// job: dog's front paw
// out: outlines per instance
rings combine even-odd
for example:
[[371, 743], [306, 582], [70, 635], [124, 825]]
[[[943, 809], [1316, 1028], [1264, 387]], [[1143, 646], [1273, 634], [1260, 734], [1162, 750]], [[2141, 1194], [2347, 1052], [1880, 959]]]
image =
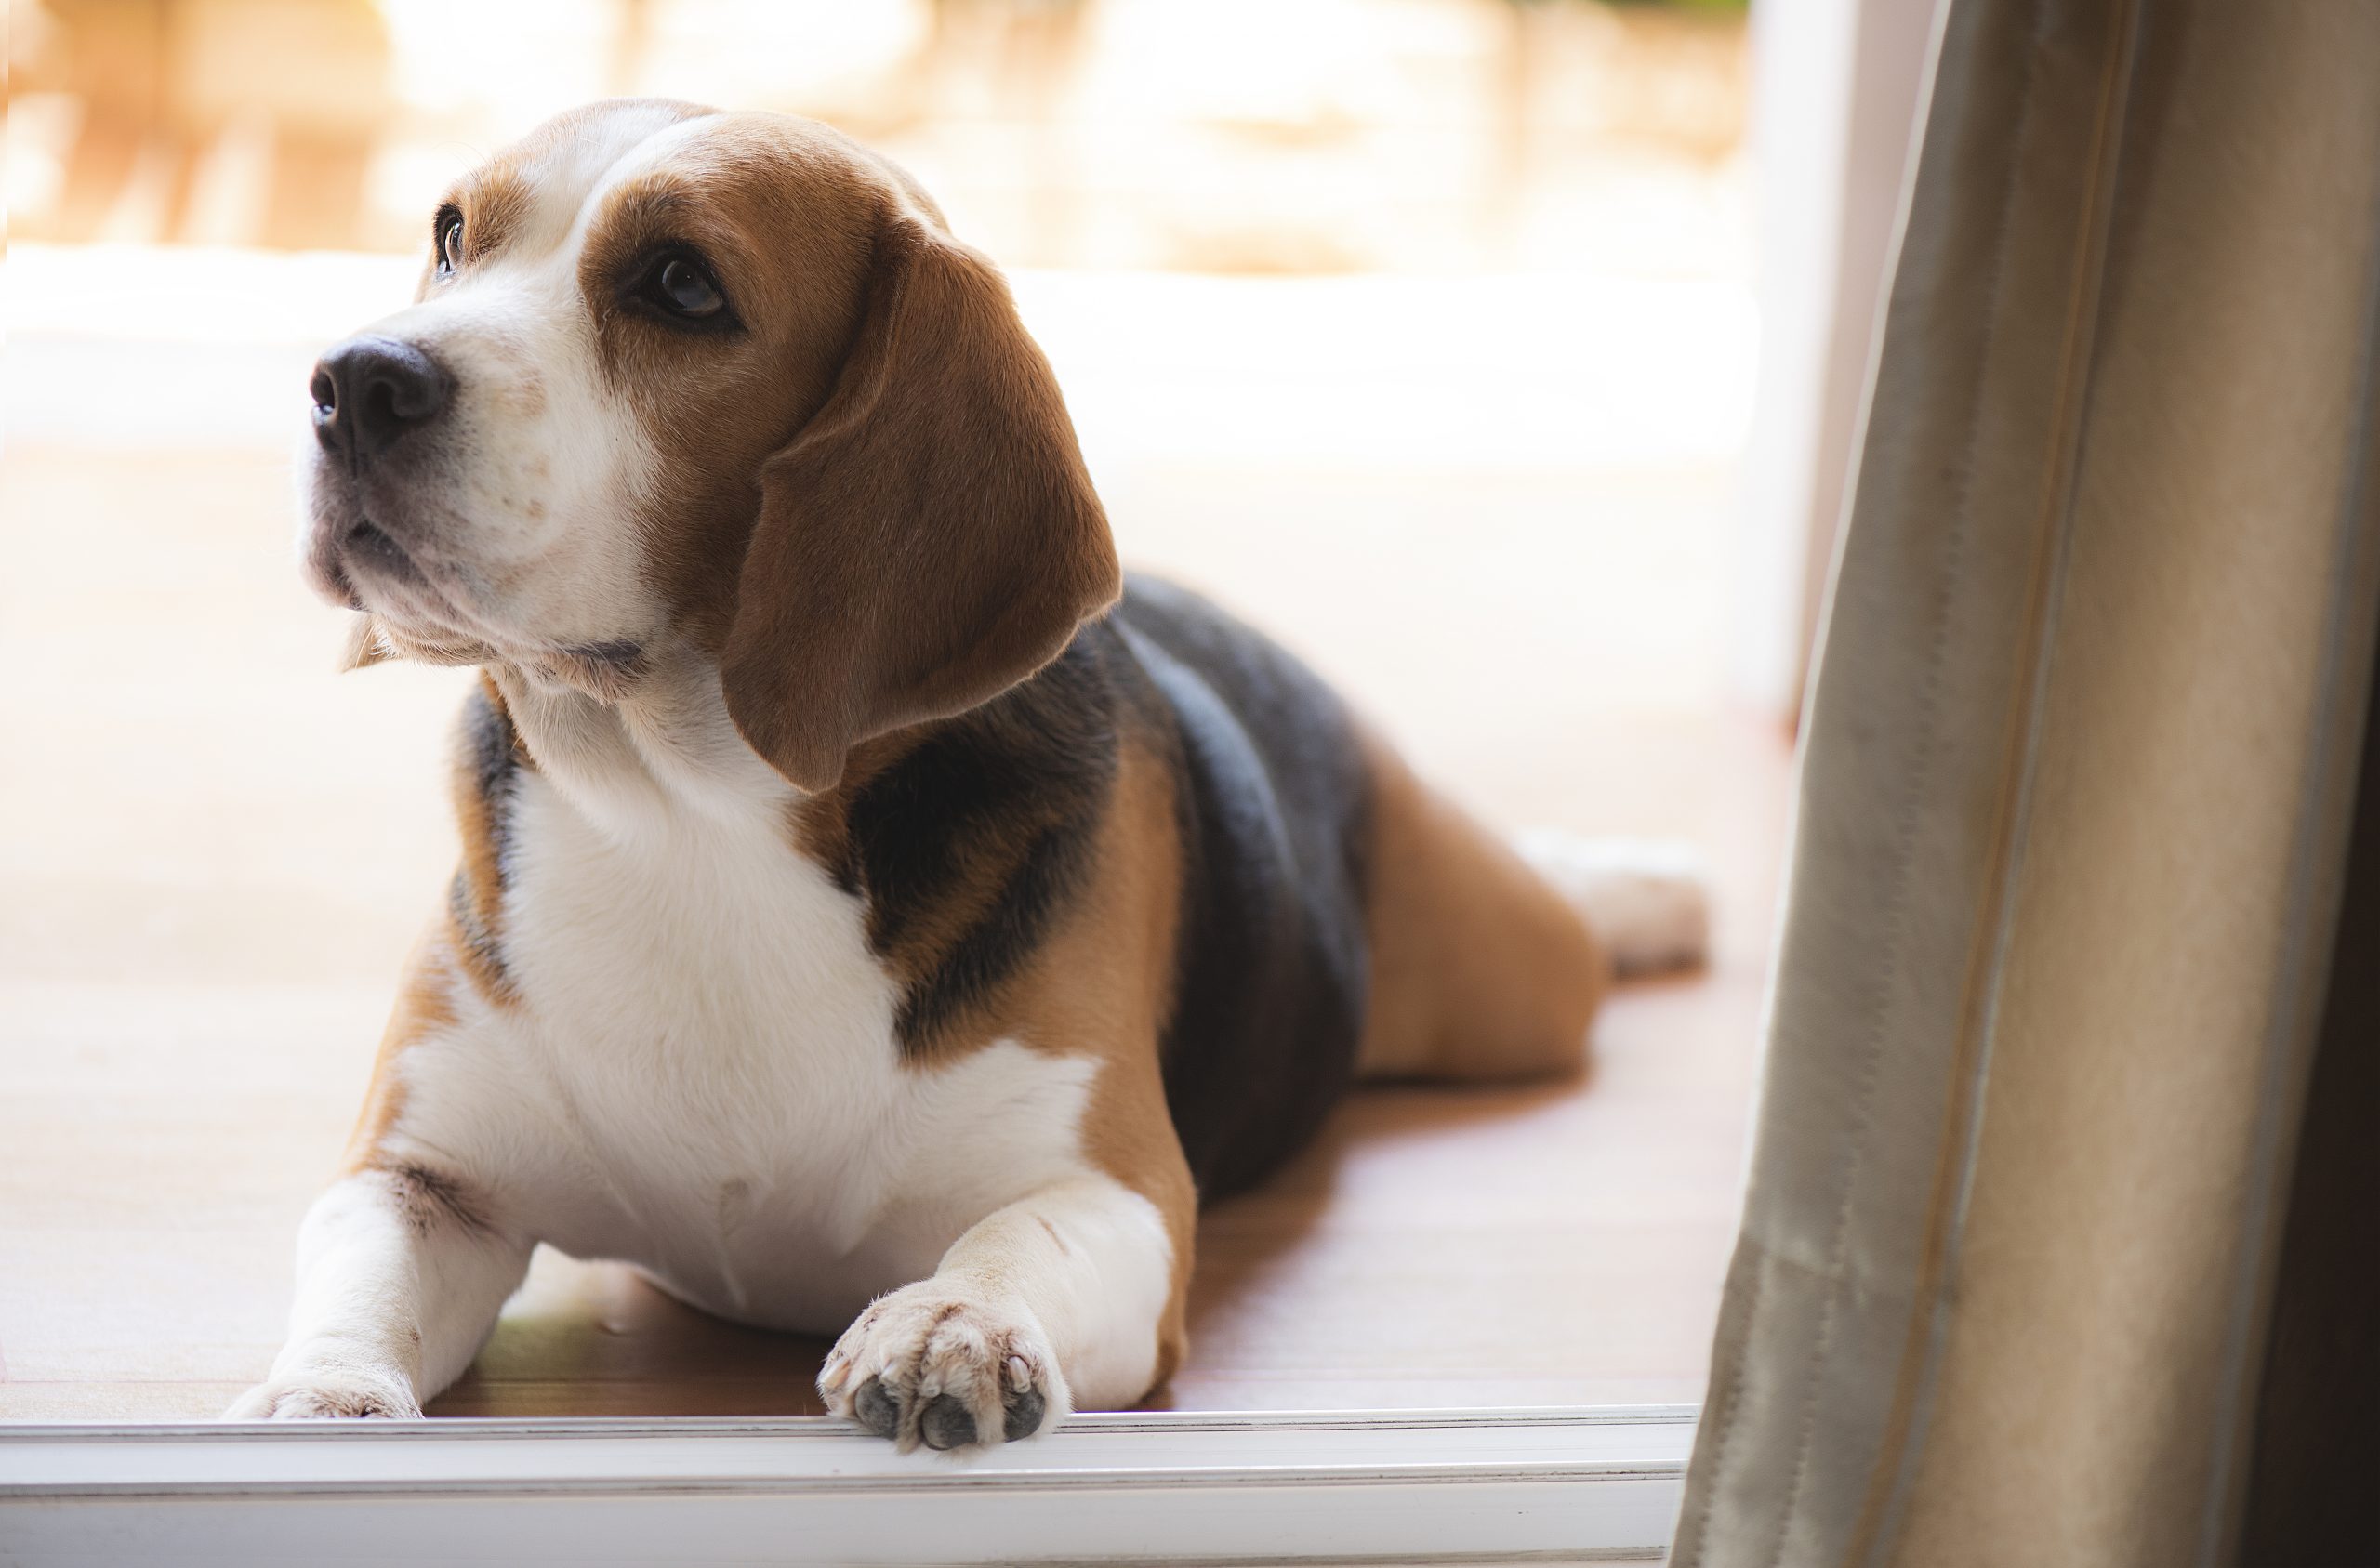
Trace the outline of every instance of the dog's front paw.
[[225, 1414], [226, 1420], [282, 1420], [364, 1417], [419, 1418], [423, 1414], [409, 1387], [397, 1377], [341, 1370], [305, 1373], [270, 1379], [246, 1391]]
[[904, 1452], [921, 1443], [939, 1451], [985, 1447], [1035, 1435], [1068, 1411], [1070, 1396], [1051, 1346], [1029, 1309], [1011, 1298], [983, 1294], [964, 1285], [930, 1279], [897, 1289], [871, 1304], [843, 1335], [823, 1365], [818, 1387], [830, 1410], [877, 1436], [892, 1439]]

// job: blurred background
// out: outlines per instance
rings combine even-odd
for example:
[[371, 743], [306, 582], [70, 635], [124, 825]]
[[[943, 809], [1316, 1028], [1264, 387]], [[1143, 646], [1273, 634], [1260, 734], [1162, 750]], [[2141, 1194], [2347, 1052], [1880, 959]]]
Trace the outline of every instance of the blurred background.
[[456, 169], [563, 106], [599, 97], [657, 94], [822, 117], [908, 164], [973, 239], [1013, 266], [1280, 274], [1598, 268], [1686, 276], [1739, 276], [1746, 71], [1743, 11], [1726, 5], [1619, 7], [1560, 0], [39, 0], [14, 7], [9, 179], [13, 237], [42, 242], [226, 244], [284, 250], [416, 251], [430, 202]]
[[[1791, 719], [1846, 455], [1930, 7], [1905, 0], [1762, 0], [1759, 7], [1533, 0], [15, 0], [9, 8], [0, 623], [0, 1414], [204, 1415], [263, 1367], [285, 1301], [289, 1236], [353, 1113], [398, 961], [452, 866], [442, 743], [467, 673], [396, 666], [337, 679], [345, 619], [300, 588], [291, 548], [308, 368], [321, 349], [410, 297], [443, 186], [549, 113], [605, 94], [656, 94], [822, 117], [909, 165], [968, 238], [1010, 270], [1024, 315], [1056, 366], [1127, 560], [1202, 586], [1298, 650], [1375, 715], [1423, 767], [1494, 820], [1691, 837], [1720, 870], [1721, 961], [1705, 979], [1615, 1009], [1602, 1029], [1596, 1092], [1539, 1106], [1535, 1143], [1503, 1122], [1371, 1129], [1388, 1210], [1422, 1212], [1455, 1169], [1547, 1187], [1544, 1150], [1580, 1151], [1558, 1185], [1616, 1205], [1587, 1242], [1511, 1246], [1465, 1267], [1488, 1298], [1575, 1311], [1578, 1281], [1528, 1281], [1546, 1257], [1591, 1257], [1617, 1281], [1563, 1396], [1694, 1395], [1733, 1212], [1788, 776]], [[1207, 1303], [1187, 1397], [1277, 1402], [1355, 1400], [1316, 1381], [1382, 1284], [1361, 1233], [1362, 1158], [1347, 1154], [1333, 1219], [1302, 1251], [1250, 1242], [1246, 1269], [1309, 1293], [1299, 1311]], [[617, 1332], [621, 1284], [540, 1260], [549, 1318]], [[1443, 1338], [1369, 1349], [1421, 1377], [1546, 1342], [1551, 1320], [1451, 1351]], [[1201, 1241], [1220, 1288], [1236, 1277], [1222, 1233]]]

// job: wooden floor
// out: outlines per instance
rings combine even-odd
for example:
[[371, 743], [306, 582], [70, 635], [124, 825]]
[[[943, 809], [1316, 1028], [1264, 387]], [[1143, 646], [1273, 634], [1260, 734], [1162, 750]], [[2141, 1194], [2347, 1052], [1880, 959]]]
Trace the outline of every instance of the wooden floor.
[[[271, 452], [131, 454], [17, 442], [0, 476], [0, 1419], [159, 1419], [211, 1416], [269, 1364], [288, 1298], [293, 1231], [352, 1121], [399, 955], [437, 901], [453, 851], [443, 812], [439, 740], [457, 695], [456, 673], [394, 668], [333, 678], [340, 618], [306, 600], [289, 560], [287, 460]], [[1599, 580], [1565, 606], [1562, 574], [1711, 545], [1725, 476], [1620, 476], [1582, 500], [1571, 481], [1373, 488], [1204, 474], [1163, 484], [1146, 476], [1112, 502], [1128, 553], [1210, 584], [1289, 637], [1492, 818], [1696, 838], [1721, 872], [1718, 962], [1706, 975], [1624, 990], [1597, 1026], [1593, 1069], [1581, 1082], [1495, 1092], [1368, 1091], [1345, 1107], [1321, 1142], [1267, 1189], [1213, 1210], [1201, 1228], [1190, 1360], [1158, 1402], [1191, 1408], [1344, 1408], [1697, 1399], [1734, 1217], [1785, 801], [1788, 750], [1772, 725], [1693, 705], [1631, 706], [1632, 658], [1653, 684], [1674, 599]], [[541, 1254], [485, 1352], [438, 1414], [805, 1412], [820, 1342], [736, 1329], [672, 1304], [622, 1268]], [[1540, 561], [1541, 574], [1448, 569], [1459, 559]], [[1466, 533], [1433, 535], [1418, 520], [1436, 507], [1461, 512]], [[1408, 609], [1426, 597], [1440, 633], [1417, 643]]]

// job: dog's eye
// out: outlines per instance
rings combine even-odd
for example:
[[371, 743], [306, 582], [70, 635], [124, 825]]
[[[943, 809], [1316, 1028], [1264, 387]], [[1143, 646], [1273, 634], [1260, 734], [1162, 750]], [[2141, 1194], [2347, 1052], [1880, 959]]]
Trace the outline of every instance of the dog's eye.
[[441, 211], [437, 226], [438, 270], [441, 275], [450, 275], [460, 267], [463, 256], [464, 223], [459, 212], [450, 207]]
[[716, 318], [726, 310], [725, 296], [700, 262], [683, 253], [671, 253], [657, 258], [641, 279], [637, 292], [645, 299], [670, 315], [690, 320]]

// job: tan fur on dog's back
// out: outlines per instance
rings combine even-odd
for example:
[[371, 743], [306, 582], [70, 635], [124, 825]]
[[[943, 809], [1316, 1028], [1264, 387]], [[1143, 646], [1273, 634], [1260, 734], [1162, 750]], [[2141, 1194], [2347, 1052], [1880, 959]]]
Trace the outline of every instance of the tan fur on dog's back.
[[1371, 952], [1369, 1001], [1357, 1067], [1366, 1077], [1515, 1078], [1569, 1070], [1582, 1059], [1587, 1028], [1609, 980], [1610, 962], [1581, 916], [1508, 844], [1419, 779], [1402, 758], [1375, 736], [1365, 737], [1374, 783], [1371, 894], [1368, 925]]

